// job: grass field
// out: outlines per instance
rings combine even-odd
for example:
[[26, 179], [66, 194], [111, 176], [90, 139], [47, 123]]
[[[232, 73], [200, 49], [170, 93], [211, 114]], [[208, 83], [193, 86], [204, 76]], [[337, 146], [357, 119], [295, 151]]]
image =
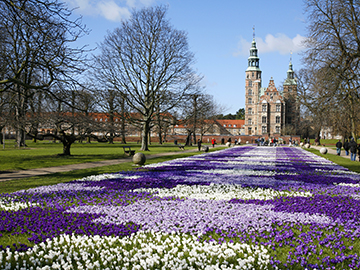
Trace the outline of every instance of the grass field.
[[[112, 144], [102, 143], [93, 143], [89, 144], [85, 143], [74, 143], [71, 148], [71, 156], [63, 156], [57, 155], [62, 153], [62, 143], [54, 143], [46, 141], [42, 141], [35, 143], [31, 141], [26, 141], [27, 147], [25, 148], [17, 148], [8, 146], [14, 144], [7, 143], [8, 147], [0, 150], [0, 171], [24, 170], [29, 169], [48, 167], [83, 163], [122, 158], [127, 157], [124, 155], [123, 148], [124, 144], [116, 143]], [[125, 146], [130, 146], [132, 150], [146, 154], [144, 155], [166, 152], [181, 152], [181, 150], [176, 146], [172, 144], [166, 144], [162, 145], [156, 144], [152, 144], [148, 147], [150, 151], [139, 151], [140, 148], [140, 144], [129, 143]], [[187, 147], [187, 149], [194, 149], [197, 147]]]
[[[73, 145], [71, 157], [57, 156], [62, 150], [62, 145], [58, 143], [41, 142], [35, 143], [29, 141], [26, 148], [8, 148], [0, 150], [0, 171], [22, 170], [82, 163], [121, 158], [128, 158], [128, 162], [123, 163], [116, 165], [107, 166], [78, 170], [62, 173], [18, 179], [4, 182], [0, 182], [0, 193], [9, 193], [24, 189], [32, 188], [45, 185], [51, 185], [70, 181], [93, 175], [123, 171], [134, 170], [133, 162], [123, 153], [122, 144], [109, 144], [99, 143], [83, 144], [77, 143]], [[158, 145], [160, 144], [151, 144], [148, 151], [139, 151], [141, 145], [137, 144], [127, 144], [132, 149], [147, 155], [168, 152], [173, 152], [174, 154], [170, 156], [165, 156], [147, 160], [146, 164], [156, 163], [178, 158], [199, 154], [199, 152], [184, 152], [174, 145], [170, 144]], [[210, 151], [222, 149], [220, 146], [216, 148], [209, 148]], [[198, 147], [186, 147], [186, 149], [195, 149]]]

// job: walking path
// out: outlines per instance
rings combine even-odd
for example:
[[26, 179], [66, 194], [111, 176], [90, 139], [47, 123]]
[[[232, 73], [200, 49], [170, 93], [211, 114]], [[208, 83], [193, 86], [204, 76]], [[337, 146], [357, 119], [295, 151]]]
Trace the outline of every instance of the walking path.
[[[106, 166], [115, 165], [123, 163], [132, 161], [132, 157], [127, 157], [129, 158], [125, 158], [110, 160], [108, 160], [93, 162], [60, 166], [43, 168], [32, 169], [19, 171], [9, 172], [0, 173], [0, 181], [5, 181], [29, 177], [38, 176], [56, 173], [61, 172], [66, 172], [76, 170], [92, 168]], [[180, 153], [189, 152], [193, 152], [198, 151], [196, 147], [193, 149], [187, 150], [180, 152], [170, 152], [160, 153], [151, 155], [146, 155], [146, 160], [164, 156], [168, 156], [175, 155]]]
[[[344, 158], [348, 158], [349, 160], [351, 157], [349, 152], [349, 155], [347, 155], [345, 154], [345, 150], [343, 149], [342, 148], [340, 156]], [[336, 150], [329, 147], [324, 147], [328, 149], [328, 154], [330, 154], [337, 155]], [[319, 150], [322, 148], [323, 148], [324, 146], [317, 146], [311, 145], [311, 149], [312, 148]]]

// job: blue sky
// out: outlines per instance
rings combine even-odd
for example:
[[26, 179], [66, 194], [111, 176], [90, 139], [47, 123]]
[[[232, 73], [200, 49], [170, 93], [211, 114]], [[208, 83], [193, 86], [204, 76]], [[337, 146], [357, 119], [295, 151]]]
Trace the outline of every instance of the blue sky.
[[203, 84], [207, 92], [213, 96], [216, 102], [225, 107], [224, 114], [234, 113], [240, 108], [245, 108], [245, 71], [247, 67], [247, 60], [253, 36], [253, 26], [255, 26], [256, 39], [263, 79], [262, 86], [267, 86], [272, 76], [277, 87], [285, 80], [290, 58], [290, 52], [292, 51], [292, 63], [295, 71], [301, 68], [301, 53], [304, 49], [301, 43], [306, 34], [306, 18], [301, 0], [278, 0], [274, 1], [264, 0], [253, 1], [233, 0], [86, 0], [66, 0], [71, 7], [77, 7], [74, 13], [83, 15], [83, 22], [92, 31], [89, 35], [82, 38], [81, 43], [94, 47], [103, 40], [108, 31], [112, 31], [120, 25], [120, 21], [129, 18], [132, 9], [161, 4], [168, 5], [168, 17], [173, 27], [179, 30], [185, 30], [188, 34], [188, 40], [191, 51], [195, 54], [196, 62], [194, 67], [196, 71], [204, 77]]

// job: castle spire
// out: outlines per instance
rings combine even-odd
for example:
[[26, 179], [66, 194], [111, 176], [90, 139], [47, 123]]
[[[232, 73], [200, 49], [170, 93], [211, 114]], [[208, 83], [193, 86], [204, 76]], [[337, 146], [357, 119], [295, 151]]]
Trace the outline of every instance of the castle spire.
[[284, 85], [291, 85], [296, 84], [296, 80], [295, 80], [293, 68], [292, 61], [292, 51], [290, 51], [290, 57], [289, 68], [287, 72], [287, 79], [285, 80]]
[[259, 62], [258, 51], [256, 46], [255, 35], [255, 26], [253, 26], [253, 38], [252, 45], [250, 49], [250, 55], [248, 59], [248, 67], [246, 71], [250, 71], [248, 70], [255, 71], [261, 71], [259, 67]]

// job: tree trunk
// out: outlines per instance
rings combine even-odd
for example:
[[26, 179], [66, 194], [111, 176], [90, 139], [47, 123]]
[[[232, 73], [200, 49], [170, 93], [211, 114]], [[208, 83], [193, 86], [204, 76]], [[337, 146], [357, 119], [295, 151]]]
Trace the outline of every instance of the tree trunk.
[[193, 136], [193, 142], [195, 145], [197, 141], [196, 138], [196, 132], [194, 129]]
[[16, 132], [16, 140], [18, 148], [22, 147], [20, 146], [25, 146], [24, 133], [24, 129], [23, 131], [20, 127]]
[[349, 112], [349, 116], [351, 125], [351, 132], [352, 136], [356, 142], [357, 139], [356, 128], [356, 116], [354, 110], [354, 102], [352, 96], [350, 95], [348, 99], [349, 101], [350, 108]]
[[158, 133], [159, 141], [160, 146], [163, 142], [161, 129], [160, 128]]
[[149, 151], [148, 146], [148, 139], [150, 126], [150, 122], [151, 121], [147, 120], [143, 123], [142, 133], [141, 144], [141, 149], [139, 150], [145, 151]]
[[63, 143], [63, 153], [60, 155], [69, 156], [71, 155], [70, 150], [72, 142], [65, 140], [61, 143]]
[[125, 127], [125, 101], [126, 100], [122, 99], [121, 104], [121, 142], [122, 144], [126, 144]]
[[188, 132], [185, 142], [185, 146], [191, 146], [191, 142], [190, 142], [191, 140], [191, 136], [192, 132]]

